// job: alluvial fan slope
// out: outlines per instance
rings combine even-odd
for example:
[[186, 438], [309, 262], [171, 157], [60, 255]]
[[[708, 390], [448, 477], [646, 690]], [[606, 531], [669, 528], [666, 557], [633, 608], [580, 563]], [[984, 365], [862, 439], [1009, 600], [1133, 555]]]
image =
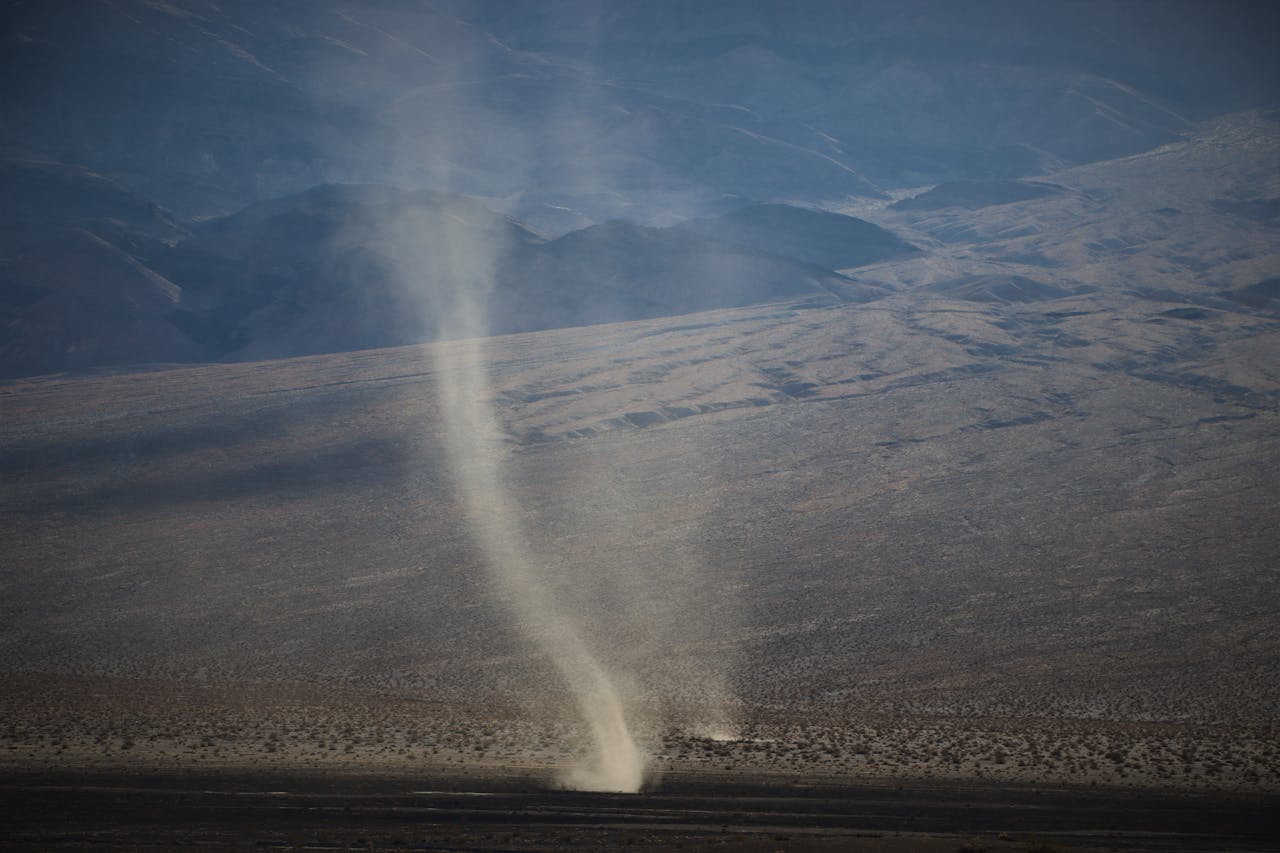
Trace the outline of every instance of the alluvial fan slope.
[[[1277, 347], [1280, 322], [1246, 313], [1170, 319], [1161, 303], [1112, 304], [1097, 295], [1007, 306], [908, 296], [860, 306], [773, 305], [664, 320], [494, 339], [492, 371], [530, 529], [566, 564], [599, 562], [601, 576], [630, 578], [620, 607], [652, 607], [660, 620], [704, 624], [645, 637], [606, 637], [618, 652], [660, 661], [667, 642], [690, 643], [753, 702], [892, 701], [943, 713], [956, 708], [1112, 715], [1271, 718], [1276, 579], [1273, 575], [1277, 377], [1248, 364]], [[432, 378], [417, 347], [366, 353], [122, 376], [9, 383], [5, 390], [5, 551], [18, 570], [5, 574], [4, 667], [65, 672], [422, 684], [479, 692], [537, 681], [538, 666], [499, 618], [443, 473]], [[694, 600], [666, 600], [667, 572], [681, 572], [684, 549], [696, 549], [704, 579]], [[654, 671], [654, 684], [681, 691], [681, 679]], [[608, 612], [586, 614], [607, 636]]]

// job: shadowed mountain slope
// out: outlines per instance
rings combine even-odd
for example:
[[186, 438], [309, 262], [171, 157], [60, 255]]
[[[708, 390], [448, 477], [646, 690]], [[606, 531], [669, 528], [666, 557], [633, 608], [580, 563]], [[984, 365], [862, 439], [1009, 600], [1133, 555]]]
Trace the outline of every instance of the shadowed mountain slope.
[[1002, 0], [966, 7], [941, 0], [783, 3], [767, 0], [635, 4], [628, 2], [491, 3], [316, 2], [304, 4], [128, 0], [87, 4], [64, 0], [16, 0], [0, 15], [0, 152], [18, 158], [83, 164], [187, 218], [220, 214], [322, 183], [382, 183], [408, 189], [436, 186], [502, 201], [504, 212], [556, 233], [619, 216], [654, 226], [716, 213], [726, 194], [757, 201], [832, 201], [851, 196], [880, 197], [879, 187], [1026, 175], [1140, 151], [1171, 140], [1206, 116], [1271, 104], [1278, 78], [1270, 36], [1277, 20], [1269, 4], [1234, 2], [1222, 9], [1180, 0], [1155, 6], [1106, 0], [1035, 5]]
[[464, 197], [425, 192], [408, 194], [382, 187], [322, 187], [298, 196], [255, 205], [236, 215], [198, 226], [194, 237], [173, 252], [174, 277], [209, 300], [226, 356], [239, 359], [389, 346], [429, 339], [450, 330], [437, 330], [431, 294], [449, 285], [450, 270], [427, 257], [403, 258], [408, 244], [431, 245], [447, 232], [457, 251], [477, 252], [494, 263], [489, 328], [499, 333], [655, 317], [811, 294], [862, 299], [879, 291], [859, 288], [828, 270], [715, 242], [699, 236], [617, 222], [583, 229], [547, 243], [528, 229]]
[[88, 230], [65, 228], [48, 230], [9, 261], [6, 280], [0, 280], [0, 317], [5, 323], [0, 338], [0, 376], [72, 371], [109, 365], [199, 361], [207, 357], [207, 351], [189, 338], [173, 320], [173, 313], [183, 299], [183, 289]]
[[517, 331], [681, 314], [717, 307], [729, 307], [809, 295], [832, 296], [842, 301], [861, 301], [881, 295], [879, 290], [859, 286], [830, 270], [783, 257], [723, 243], [680, 229], [654, 229], [617, 221], [574, 232], [542, 246], [527, 247], [513, 254], [502, 266], [494, 312], [495, 331]]
[[188, 338], [169, 315], [183, 300], [183, 290], [154, 269], [156, 260], [168, 251], [168, 244], [188, 234], [164, 210], [88, 169], [56, 163], [1, 161], [0, 170], [0, 264], [0, 376], [25, 375], [119, 364], [203, 360], [209, 352]]
[[428, 294], [444, 273], [442, 262], [422, 267], [423, 258], [403, 258], [406, 246], [440, 240], [445, 233], [480, 250], [501, 254], [520, 244], [541, 239], [523, 227], [466, 197], [429, 191], [406, 193], [383, 186], [321, 186], [298, 195], [256, 204], [236, 214], [197, 225], [192, 238], [174, 248], [166, 262], [173, 276], [199, 297], [189, 313], [191, 325], [200, 330], [214, 357], [263, 358], [398, 345], [431, 339], [436, 332]]
[[[153, 206], [126, 208], [135, 218], [93, 220], [61, 249], [57, 243], [67, 228], [21, 226], [4, 232], [15, 246], [4, 268], [5, 375], [18, 375], [157, 361], [246, 360], [402, 345], [452, 335], [439, 327], [433, 295], [457, 284], [448, 254], [466, 251], [491, 263], [490, 329], [502, 333], [654, 317], [810, 295], [826, 300], [865, 301], [884, 293], [812, 264], [688, 232], [613, 222], [578, 231], [549, 242], [526, 227], [465, 196], [427, 191], [409, 193], [375, 185], [331, 185], [251, 206], [231, 216], [191, 224], [189, 237]], [[905, 244], [876, 227], [832, 214], [812, 214], [819, 219], [852, 223], [860, 241], [850, 252], [880, 256]], [[74, 222], [77, 209], [116, 212], [91, 196], [77, 207], [75, 190], [64, 209]], [[164, 300], [140, 299], [135, 291], [155, 281], [165, 282]], [[186, 237], [170, 245], [139, 229]], [[787, 249], [785, 228], [772, 248]], [[863, 231], [870, 232], [876, 248], [867, 249]]]
[[8, 160], [0, 162], [0, 184], [5, 190], [0, 196], [0, 233], [10, 242], [15, 231], [20, 235], [27, 230], [53, 225], [114, 223], [157, 239], [176, 239], [183, 233], [176, 222], [159, 206], [124, 189], [110, 179], [82, 167], [57, 163]]
[[749, 206], [713, 219], [692, 220], [678, 226], [678, 230], [761, 252], [766, 252], [800, 260], [829, 269], [845, 269], [910, 255], [918, 251], [910, 243], [878, 226], [855, 218], [830, 212], [777, 204]]

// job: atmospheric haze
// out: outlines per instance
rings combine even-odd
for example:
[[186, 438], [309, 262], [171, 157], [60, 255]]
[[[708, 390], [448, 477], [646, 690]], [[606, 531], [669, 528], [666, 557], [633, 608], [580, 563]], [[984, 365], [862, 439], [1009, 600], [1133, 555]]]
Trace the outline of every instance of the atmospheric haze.
[[[400, 208], [373, 226], [380, 230], [395, 276], [424, 325], [424, 338], [440, 341], [428, 350], [434, 372], [452, 481], [495, 591], [518, 628], [558, 673], [591, 737], [592, 755], [560, 778], [559, 785], [579, 790], [637, 792], [645, 782], [646, 751], [635, 732], [636, 714], [644, 713], [651, 723], [665, 696], [686, 697], [684, 712], [698, 731], [729, 738], [733, 728], [726, 674], [712, 671], [690, 651], [715, 633], [706, 613], [689, 629], [676, 613], [687, 591], [701, 579], [694, 523], [652, 532], [643, 542], [625, 516], [633, 499], [628, 493], [625, 447], [617, 447], [609, 461], [584, 454], [579, 478], [585, 494], [569, 501], [550, 533], [546, 511], [541, 518], [514, 494], [511, 485], [519, 451], [495, 407], [487, 343], [503, 305], [494, 297], [498, 268], [512, 236], [477, 207], [474, 220], [456, 209], [440, 213]], [[443, 163], [477, 131], [469, 126], [479, 115], [487, 128], [504, 121], [460, 94], [455, 110], [441, 120], [428, 140]], [[558, 138], [590, 136], [592, 129], [585, 114], [568, 101], [549, 132]], [[609, 192], [609, 177], [587, 169], [573, 179], [578, 191]], [[594, 556], [585, 560], [562, 553], [565, 540], [601, 537], [608, 545], [583, 549]], [[519, 128], [506, 123], [512, 162], [526, 149]], [[619, 559], [609, 551], [625, 550], [643, 554], [639, 561]], [[456, 68], [452, 78], [466, 79]]]
[[411, 215], [386, 224], [398, 249], [397, 264], [407, 286], [427, 289], [423, 297], [438, 326], [438, 336], [455, 339], [432, 349], [446, 437], [454, 480], [480, 551], [511, 612], [563, 678], [592, 734], [596, 750], [591, 765], [575, 770], [565, 781], [577, 789], [637, 792], [643, 780], [643, 758], [627, 723], [623, 704], [612, 677], [584, 641], [580, 629], [557, 603], [538, 572], [542, 562], [533, 554], [504, 475], [508, 449], [492, 404], [484, 342], [488, 329], [488, 297], [493, 283], [494, 249], [477, 240], [463, 222], [447, 218], [429, 223]]

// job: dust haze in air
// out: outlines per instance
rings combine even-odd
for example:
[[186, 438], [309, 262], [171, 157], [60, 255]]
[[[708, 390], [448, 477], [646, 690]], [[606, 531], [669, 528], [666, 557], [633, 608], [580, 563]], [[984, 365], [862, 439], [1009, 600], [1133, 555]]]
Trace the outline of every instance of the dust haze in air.
[[[644, 460], [617, 434], [584, 442], [571, 478], [575, 495], [545, 495], [524, 474], [524, 456], [538, 450], [515, 443], [496, 404], [487, 337], [502, 324], [504, 307], [496, 285], [512, 236], [476, 206], [446, 204], [443, 212], [401, 207], [376, 223], [396, 280], [422, 323], [423, 338], [440, 341], [424, 350], [434, 374], [453, 491], [496, 598], [512, 628], [554, 671], [590, 745], [586, 755], [556, 783], [574, 789], [633, 792], [645, 785], [646, 754], [655, 731], [679, 708], [680, 723], [705, 736], [730, 737], [734, 727], [731, 679], [723, 658], [713, 664], [701, 655], [729, 625], [732, 595], [725, 591], [716, 615], [684, 613], [683, 605], [705, 581], [697, 520], [652, 525], [630, 517], [640, 509], [628, 479]], [[452, 166], [482, 136], [490, 148], [497, 145], [507, 183], [516, 169], [547, 172], [528, 152], [579, 149], [598, 131], [591, 119], [591, 69], [577, 69], [588, 79], [552, 97], [553, 109], [532, 123], [494, 103], [476, 100], [474, 82], [491, 73], [484, 58], [454, 52], [447, 63], [438, 63], [435, 103], [449, 105], [420, 136], [400, 131], [376, 144], [399, 152], [405, 162], [435, 164], [429, 177], [413, 188], [474, 193], [473, 175]], [[603, 197], [612, 194], [612, 176], [601, 171], [598, 165], [564, 173], [574, 195]], [[697, 442], [696, 431], [686, 430], [678, 440]]]

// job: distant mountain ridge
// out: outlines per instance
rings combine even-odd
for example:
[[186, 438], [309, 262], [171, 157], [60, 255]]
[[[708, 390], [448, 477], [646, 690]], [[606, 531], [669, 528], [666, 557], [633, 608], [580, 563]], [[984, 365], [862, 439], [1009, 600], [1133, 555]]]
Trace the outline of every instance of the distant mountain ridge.
[[[431, 294], [450, 285], [448, 267], [432, 260], [442, 234], [490, 257], [492, 282], [488, 331], [496, 334], [648, 318], [806, 296], [862, 302], [882, 294], [812, 261], [823, 240], [815, 240], [814, 222], [829, 233], [856, 234], [861, 242], [839, 257], [845, 267], [912, 250], [889, 232], [854, 218], [776, 205], [746, 208], [722, 218], [664, 230], [616, 220], [550, 239], [466, 196], [436, 191], [407, 192], [378, 185], [322, 185], [292, 196], [256, 203], [230, 216], [179, 226], [153, 205], [141, 204], [106, 181], [84, 183], [92, 198], [76, 201], [76, 181], [47, 183], [44, 200], [32, 197], [33, 206], [61, 203], [67, 222], [49, 221], [10, 254], [1, 279], [6, 337], [0, 340], [0, 375], [9, 376], [155, 362], [263, 359], [411, 344], [451, 335], [439, 326]], [[772, 238], [742, 239], [746, 222], [760, 225], [762, 215], [773, 225]], [[161, 226], [169, 243], [147, 235]], [[85, 210], [104, 214], [97, 221], [79, 216]]]
[[248, 206], [230, 216], [184, 223], [106, 177], [74, 166], [10, 164], [25, 180], [21, 203], [10, 206], [8, 226], [0, 229], [0, 374], [9, 377], [153, 363], [261, 359], [416, 343], [463, 333], [441, 324], [430, 295], [450, 279], [441, 237], [481, 252], [489, 298], [488, 325], [466, 333], [506, 333], [657, 317], [778, 300], [865, 302], [906, 288], [974, 303], [1027, 304], [1068, 297], [1095, 288], [1217, 310], [1275, 312], [1274, 267], [1269, 258], [1276, 115], [1255, 111], [1205, 122], [1194, 137], [1146, 153], [1055, 173], [1036, 182], [960, 184], [925, 209], [875, 202], [846, 206], [867, 218], [784, 204], [733, 204], [727, 212], [660, 228], [616, 219], [551, 238], [474, 198], [441, 191], [407, 191], [379, 185], [326, 185]]
[[844, 269], [917, 254], [916, 247], [885, 229], [860, 219], [831, 212], [780, 204], [759, 204], [744, 207], [716, 218], [691, 220], [674, 227], [680, 231], [763, 252], [799, 259], [815, 265], [832, 269]]
[[64, 0], [15, 0], [0, 17], [0, 156], [81, 164], [187, 219], [225, 213], [324, 183], [383, 183], [404, 188], [439, 186], [503, 202], [503, 211], [544, 230], [561, 232], [618, 216], [653, 226], [714, 214], [725, 197], [769, 202], [881, 196], [884, 187], [1024, 176], [1151, 149], [1209, 116], [1273, 104], [1279, 75], [1271, 42], [1278, 14], [1265, 4], [1238, 2], [1219, 8], [1188, 0], [1153, 5], [1106, 0], [1043, 4], [988, 0], [972, 7], [939, 0], [780, 3], [775, 0], [631, 3], [625, 0], [431, 3], [318, 1], [300, 4], [129, 0], [88, 4]]

